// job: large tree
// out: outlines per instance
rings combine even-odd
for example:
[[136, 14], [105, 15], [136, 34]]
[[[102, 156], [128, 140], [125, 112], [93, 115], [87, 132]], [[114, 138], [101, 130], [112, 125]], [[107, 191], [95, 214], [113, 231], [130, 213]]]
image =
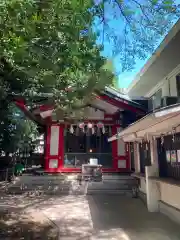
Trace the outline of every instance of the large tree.
[[47, 1], [41, 0], [37, 1], [33, 0], [2, 0], [0, 4], [1, 8], [0, 19], [1, 24], [0, 33], [0, 50], [1, 60], [3, 67], [7, 67], [13, 70], [9, 74], [8, 78], [18, 84], [23, 94], [34, 95], [43, 92], [53, 93], [58, 107], [66, 110], [70, 108], [77, 108], [85, 104], [89, 101], [92, 94], [95, 89], [103, 88], [107, 84], [112, 83], [112, 73], [105, 71], [102, 67], [106, 59], [100, 56], [100, 48], [95, 45], [95, 37], [92, 33], [91, 28], [93, 17], [91, 10], [93, 4], [91, 0], [84, 1], [76, 0], [78, 1], [64, 0], [66, 1], [56, 0]]
[[[101, 47], [95, 45], [96, 36], [92, 33], [91, 28], [93, 17], [91, 10], [94, 3], [90, 0], [83, 1], [77, 0], [53, 0], [49, 1], [39, 0], [1, 0], [0, 3], [0, 102], [1, 141], [0, 148], [7, 153], [17, 150], [20, 142], [25, 141], [28, 136], [31, 123], [13, 114], [15, 110], [10, 104], [9, 94], [14, 93], [19, 94], [28, 98], [32, 98], [37, 95], [49, 94], [53, 95], [53, 100], [57, 108], [63, 110], [67, 115], [75, 109], [80, 109], [90, 101], [94, 91], [103, 88], [107, 84], [111, 84], [113, 77], [111, 72], [104, 69], [105, 59], [100, 56]], [[7, 144], [11, 140], [11, 144]]]
[[145, 59], [149, 55], [151, 55], [157, 45], [167, 33], [175, 22], [180, 18], [180, 4], [178, 4], [178, 0], [98, 0], [93, 10], [95, 17], [95, 31], [98, 32], [99, 38], [98, 42], [105, 43], [109, 43], [112, 50], [113, 57], [117, 56], [119, 63], [119, 72], [132, 70], [135, 65], [137, 59]]
[[[168, 30], [175, 16], [179, 14], [177, 7], [173, 1], [153, 0], [103, 0], [95, 1], [87, 0], [83, 1], [79, 0], [53, 0], [49, 1], [41, 0], [0, 0], [0, 89], [1, 129], [15, 130], [11, 128], [11, 123], [3, 128], [4, 120], [5, 115], [9, 116], [9, 107], [8, 94], [13, 92], [24, 95], [33, 96], [42, 93], [52, 93], [56, 106], [68, 114], [71, 111], [81, 108], [90, 102], [95, 90], [103, 88], [108, 84], [112, 84], [114, 77], [111, 71], [104, 66], [106, 60], [100, 55], [101, 47], [96, 45], [96, 36], [92, 32], [92, 26], [94, 21], [100, 24], [99, 32], [102, 40], [107, 40], [111, 42], [114, 54], [119, 54], [120, 64], [123, 70], [131, 69], [134, 66], [136, 57], [141, 58], [145, 58], [148, 53], [152, 52], [156, 43]], [[111, 23], [116, 18], [118, 22], [118, 29], [113, 29]], [[5, 134], [5, 130], [0, 134]]]
[[[66, 0], [65, 1], [57, 0], [46, 1], [42, 0], [2, 0], [0, 4], [0, 43], [1, 65], [2, 72], [6, 71], [6, 76], [2, 76], [0, 80], [2, 86], [3, 92], [12, 91], [20, 92], [24, 94], [33, 95], [43, 92], [53, 93], [57, 106], [66, 111], [79, 108], [85, 105], [91, 100], [92, 93], [97, 89], [103, 88], [107, 84], [111, 84], [114, 78], [112, 72], [104, 69], [105, 59], [100, 56], [101, 47], [95, 45], [96, 38], [92, 32], [92, 24], [96, 18], [96, 23], [100, 23], [99, 33], [100, 33], [102, 40], [109, 40], [112, 44], [114, 53], [119, 55], [121, 70], [125, 70], [132, 69], [135, 63], [136, 58], [145, 58], [148, 54], [152, 52], [157, 42], [168, 30], [175, 16], [179, 16], [178, 6], [175, 5], [174, 1], [152, 0], [104, 0], [94, 1], [88, 0], [84, 1]], [[115, 18], [118, 22], [118, 29], [114, 29], [114, 26], [110, 24]]]

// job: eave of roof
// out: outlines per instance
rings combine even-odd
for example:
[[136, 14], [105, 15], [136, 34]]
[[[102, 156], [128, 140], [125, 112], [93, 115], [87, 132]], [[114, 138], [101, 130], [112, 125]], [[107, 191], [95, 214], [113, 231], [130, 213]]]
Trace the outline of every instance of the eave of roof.
[[106, 87], [104, 91], [104, 93], [110, 97], [111, 97], [118, 100], [118, 99], [125, 102], [126, 103], [127, 103], [131, 106], [135, 108], [139, 109], [145, 112], [149, 111], [147, 110], [149, 109], [145, 109], [144, 106], [143, 106], [140, 104], [131, 99], [128, 95], [124, 94], [123, 94], [112, 88], [108, 87]]
[[145, 64], [138, 74], [136, 75], [134, 79], [129, 86], [127, 90], [127, 93], [130, 93], [136, 85], [137, 84], [141, 81], [141, 78], [151, 66], [152, 65], [153, 65], [156, 60], [160, 55], [166, 47], [178, 33], [180, 30], [180, 20], [178, 20], [174, 26], [171, 29], [165, 37], [164, 39], [159, 46], [152, 55], [149, 59]]
[[[141, 129], [142, 125], [139, 127], [141, 128], [136, 128], [138, 125], [143, 123], [145, 121], [149, 119], [148, 123], [146, 124], [146, 129], [149, 127], [149, 122], [152, 122], [152, 119], [150, 118], [157, 117], [163, 117], [163, 112], [165, 116], [166, 115], [172, 114], [178, 112], [180, 112], [180, 103], [179, 103], [172, 105], [161, 108], [154, 111], [150, 113], [149, 113], [145, 116], [131, 124], [127, 127], [125, 128], [120, 132], [119, 132], [107, 140], [110, 142], [116, 140], [123, 137], [124, 136], [135, 133], [136, 132], [140, 131], [145, 130], [145, 129]], [[161, 123], [161, 120], [160, 122], [157, 123]]]

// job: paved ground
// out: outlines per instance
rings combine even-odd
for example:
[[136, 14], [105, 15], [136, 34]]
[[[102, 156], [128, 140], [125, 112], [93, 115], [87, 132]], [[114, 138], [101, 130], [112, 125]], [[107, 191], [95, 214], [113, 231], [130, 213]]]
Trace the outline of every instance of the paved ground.
[[99, 239], [136, 240], [180, 240], [180, 227], [163, 215], [158, 213], [148, 213], [146, 208], [144, 204], [138, 199], [133, 199], [129, 197], [117, 196], [98, 196], [94, 196], [89, 198], [89, 202], [90, 210], [94, 229], [98, 235], [94, 239]]
[[145, 206], [140, 200], [122, 196], [104, 195], [97, 195], [95, 196], [69, 196], [58, 198], [53, 198], [43, 203], [40, 208], [44, 213], [47, 216], [59, 227], [59, 239], [64, 240], [72, 239], [73, 240], [107, 240], [111, 239], [118, 240], [180, 240], [180, 227], [165, 216], [158, 213], [148, 213]]
[[[0, 201], [0, 211], [1, 215], [0, 228], [5, 230], [0, 232], [0, 239], [6, 240], [11, 239], [15, 240], [19, 239], [32, 240], [46, 240], [50, 239], [53, 240], [57, 239], [64, 240], [108, 240], [112, 239], [117, 240], [180, 240], [180, 227], [166, 217], [161, 214], [148, 213], [143, 203], [138, 199], [133, 199], [129, 197], [114, 195], [101, 195], [103, 194], [91, 196], [76, 195], [60, 196], [56, 197], [52, 196], [27, 197], [19, 196], [1, 196]], [[59, 235], [57, 238], [57, 230]]]

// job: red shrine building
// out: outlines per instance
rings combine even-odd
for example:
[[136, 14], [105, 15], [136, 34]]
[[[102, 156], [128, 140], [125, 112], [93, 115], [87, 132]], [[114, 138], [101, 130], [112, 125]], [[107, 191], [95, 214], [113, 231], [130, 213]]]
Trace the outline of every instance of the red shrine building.
[[103, 172], [129, 172], [132, 167], [130, 161], [130, 156], [128, 143], [124, 143], [121, 139], [109, 143], [107, 139], [116, 134], [123, 129], [146, 114], [146, 103], [139, 99], [132, 99], [112, 88], [107, 87], [103, 92], [96, 95], [94, 100], [87, 107], [83, 109], [85, 118], [86, 119], [82, 121], [72, 114], [71, 118], [75, 124], [72, 124], [65, 122], [61, 111], [54, 113], [54, 108], [53, 104], [50, 104], [49, 98], [41, 97], [34, 100], [33, 107], [30, 107], [29, 102], [21, 98], [15, 97], [15, 103], [28, 117], [37, 123], [40, 129], [43, 129], [44, 135], [44, 152], [43, 161], [44, 170], [49, 173], [62, 172], [79, 172], [82, 164], [87, 163], [89, 159], [95, 159], [103, 168]]

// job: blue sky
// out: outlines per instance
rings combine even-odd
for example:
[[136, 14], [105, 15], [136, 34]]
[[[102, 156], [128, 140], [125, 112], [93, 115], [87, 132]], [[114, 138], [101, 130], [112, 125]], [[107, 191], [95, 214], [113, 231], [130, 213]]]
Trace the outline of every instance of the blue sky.
[[[118, 86], [121, 88], [127, 88], [135, 77], [138, 72], [139, 72], [146, 62], [151, 56], [150, 53], [145, 60], [142, 60], [136, 59], [136, 63], [132, 71], [127, 71], [122, 73], [118, 73], [120, 72], [120, 68], [119, 57], [118, 55], [114, 56], [112, 55], [112, 51], [113, 47], [110, 42], [104, 41], [104, 49], [102, 53], [102, 55], [113, 61], [115, 72], [118, 76]], [[114, 31], [121, 31], [121, 26], [123, 26], [123, 20], [121, 19], [115, 19], [111, 18], [110, 21], [110, 25], [112, 29], [112, 33]], [[157, 43], [156, 47], [158, 47], [158, 46], [163, 39], [163, 36], [162, 39]], [[95, 28], [98, 29], [99, 24], [98, 26], [95, 21]], [[176, 4], [180, 4], [180, 0], [176, 0]], [[99, 38], [98, 43], [99, 43], [103, 40], [101, 40]], [[110, 18], [112, 14], [110, 12]], [[108, 11], [110, 11], [109, 8]]]

